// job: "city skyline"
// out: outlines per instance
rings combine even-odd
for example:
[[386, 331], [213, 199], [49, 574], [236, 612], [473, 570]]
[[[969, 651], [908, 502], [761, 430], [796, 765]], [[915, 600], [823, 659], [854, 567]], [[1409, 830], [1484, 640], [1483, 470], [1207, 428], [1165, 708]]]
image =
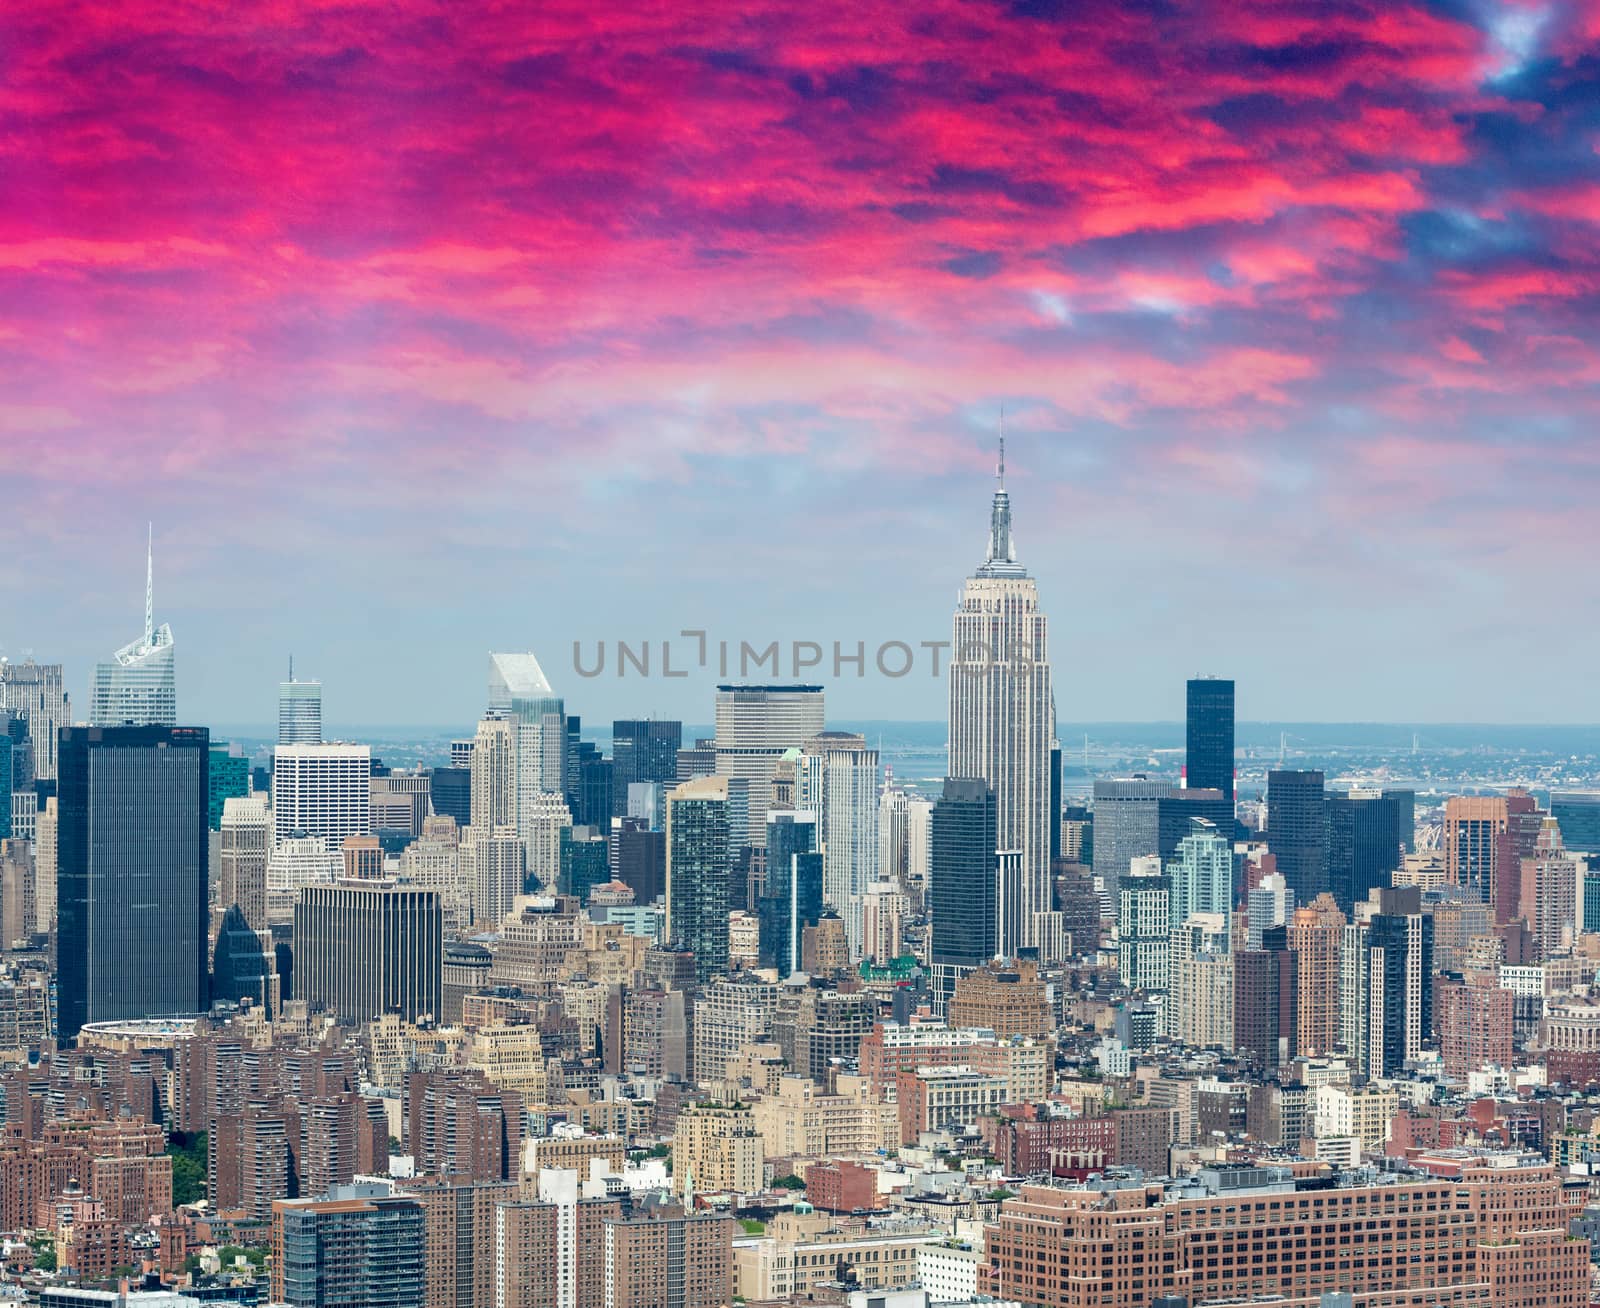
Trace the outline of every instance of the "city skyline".
[[[1095, 705], [1059, 686], [1066, 719], [1177, 718], [1181, 678], [1211, 669], [1236, 678], [1250, 718], [1600, 721], [1579, 640], [1550, 642], [1539, 678], [1503, 675], [1553, 609], [1587, 630], [1596, 602], [1559, 565], [1594, 551], [1594, 196], [1592, 19], [1579, 4], [1235, 5], [1218, 14], [949, 0], [932, 11], [742, 7], [736, 21], [552, 7], [492, 24], [414, 0], [358, 22], [292, 6], [204, 25], [148, 5], [85, 24], [44, 3], [8, 16], [11, 201], [0, 227], [0, 471], [13, 496], [0, 539], [29, 562], [0, 581], [3, 651], [88, 669], [138, 630], [136, 540], [154, 520], [164, 613], [180, 637], [189, 720], [264, 720], [288, 654], [328, 685], [333, 719], [385, 721], [426, 671], [439, 723], [470, 719], [482, 651], [535, 648], [555, 674], [573, 640], [660, 639], [688, 626], [754, 638], [934, 639], [976, 542], [969, 524], [1004, 409], [1023, 547]], [[850, 717], [934, 718], [939, 695], [904, 682], [838, 686], [833, 702]], [[590, 712], [692, 717], [688, 688], [657, 684]], [[97, 68], [116, 68], [140, 93], [109, 100]], [[373, 641], [404, 630], [404, 658], [373, 659]]]

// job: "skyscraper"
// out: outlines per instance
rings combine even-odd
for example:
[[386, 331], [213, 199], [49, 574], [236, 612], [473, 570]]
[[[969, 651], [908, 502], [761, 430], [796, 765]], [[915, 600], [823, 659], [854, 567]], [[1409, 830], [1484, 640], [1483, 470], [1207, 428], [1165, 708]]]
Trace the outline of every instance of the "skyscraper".
[[770, 811], [767, 817], [765, 893], [760, 905], [760, 950], [763, 961], [776, 968], [780, 977], [787, 977], [799, 968], [801, 942], [805, 926], [815, 926], [821, 917], [823, 905], [822, 855], [817, 852], [817, 823], [815, 813], [803, 811]]
[[515, 740], [514, 820], [529, 846], [529, 860], [533, 861], [531, 820], [537, 809], [535, 797], [541, 794], [565, 795], [568, 742], [567, 719], [562, 699], [555, 694], [535, 655], [531, 653], [491, 653], [488, 683], [488, 707], [491, 713], [503, 715], [510, 720]]
[[147, 554], [147, 583], [144, 630], [142, 636], [117, 650], [111, 660], [97, 665], [90, 701], [90, 726], [148, 725], [173, 726], [177, 721], [173, 635], [168, 624], [155, 625], [153, 606], [153, 547]]
[[1195, 819], [1188, 835], [1179, 842], [1174, 859], [1166, 866], [1171, 889], [1169, 905], [1171, 931], [1177, 931], [1188, 918], [1197, 913], [1230, 914], [1233, 906], [1233, 857], [1231, 844], [1222, 838], [1214, 824], [1205, 819]]
[[1409, 799], [1412, 792], [1381, 792], [1373, 790], [1352, 790], [1346, 793], [1329, 793], [1326, 798], [1329, 886], [1337, 903], [1348, 913], [1355, 904], [1365, 900], [1372, 889], [1390, 886], [1392, 874], [1400, 865], [1407, 806], [1396, 795]]
[[426, 1301], [426, 1229], [423, 1207], [415, 1197], [389, 1194], [387, 1185], [365, 1184], [337, 1188], [316, 1199], [279, 1199], [272, 1203], [273, 1270], [272, 1299], [294, 1308], [423, 1308]]
[[278, 717], [278, 743], [282, 745], [295, 744], [316, 744], [322, 742], [322, 686], [320, 681], [303, 681], [294, 679], [291, 665], [290, 679], [279, 684]]
[[1234, 797], [1235, 683], [1230, 679], [1203, 677], [1187, 681], [1185, 781], [1188, 789], [1218, 789], [1231, 806]]
[[20, 715], [28, 724], [28, 733], [33, 745], [35, 778], [53, 782], [57, 777], [58, 731], [71, 722], [68, 701], [63, 688], [63, 673], [61, 664], [38, 664], [29, 658], [18, 664], [0, 657], [0, 709]]
[[759, 848], [766, 835], [766, 814], [771, 805], [773, 774], [786, 751], [800, 747], [825, 729], [824, 689], [817, 685], [788, 684], [766, 685], [723, 685], [716, 688], [714, 762], [716, 776], [748, 782], [748, 816], [743, 828], [733, 830], [730, 839], [735, 847], [746, 845]]
[[207, 1006], [208, 934], [207, 731], [201, 727], [68, 727], [61, 732], [57, 875], [60, 1033], [70, 1040], [86, 1022], [201, 1011]]
[[843, 920], [852, 959], [860, 959], [863, 951], [863, 900], [867, 887], [878, 879], [879, 840], [878, 823], [879, 754], [857, 733], [823, 732], [806, 743], [803, 756], [818, 766], [801, 770], [804, 775], [820, 775], [820, 794], [806, 796], [806, 804], [819, 804], [824, 900]]
[[694, 954], [697, 977], [702, 983], [727, 971], [730, 894], [728, 777], [712, 777], [685, 782], [670, 792], [667, 803], [666, 932], [668, 941]]
[[220, 830], [219, 872], [215, 909], [224, 912], [236, 905], [252, 929], [265, 930], [269, 924], [267, 913], [267, 868], [270, 845], [270, 817], [264, 797], [229, 797], [225, 800], [219, 824]]
[[472, 825], [487, 829], [517, 825], [517, 739], [515, 723], [505, 714], [492, 711], [478, 723], [470, 764], [470, 812]]
[[1093, 870], [1115, 902], [1120, 879], [1128, 875], [1133, 859], [1160, 854], [1160, 803], [1175, 793], [1170, 785], [1141, 776], [1098, 780], [1093, 783]]
[[1273, 770], [1268, 773], [1268, 808], [1267, 843], [1277, 862], [1277, 869], [1295, 895], [1296, 903], [1309, 903], [1328, 888], [1327, 822], [1323, 772], [1319, 771]]
[[1013, 956], [1020, 947], [1034, 944], [1034, 915], [1050, 909], [1050, 824], [1060, 820], [1051, 810], [1050, 761], [1055, 732], [1055, 710], [1048, 657], [1047, 619], [1039, 607], [1037, 584], [1017, 561], [1011, 534], [1011, 508], [1004, 482], [1004, 448], [1002, 442], [985, 560], [967, 580], [954, 618], [950, 668], [949, 776], [982, 779], [995, 793], [997, 851], [1015, 851], [1020, 859], [1015, 891], [1005, 890], [997, 911], [999, 953]]
[[936, 1012], [942, 1013], [960, 977], [990, 961], [996, 955], [998, 936], [997, 886], [1000, 860], [996, 839], [997, 803], [994, 791], [981, 779], [946, 778], [940, 799], [934, 803], [931, 815], [929, 901], [932, 923], [929, 955]]
[[655, 782], [665, 790], [677, 783], [677, 754], [682, 745], [682, 721], [647, 719], [622, 719], [612, 723], [613, 813], [626, 814], [630, 784]]
[[332, 885], [305, 886], [294, 911], [294, 993], [314, 1010], [331, 1010], [347, 1025], [371, 1021], [388, 1012], [399, 1012], [408, 1022], [439, 1014], [441, 1005], [442, 913], [438, 892], [388, 881], [343, 879]]
[[345, 743], [276, 745], [273, 756], [272, 801], [275, 841], [304, 836], [321, 837], [336, 851], [347, 836], [371, 835], [371, 790], [372, 763], [370, 746]]

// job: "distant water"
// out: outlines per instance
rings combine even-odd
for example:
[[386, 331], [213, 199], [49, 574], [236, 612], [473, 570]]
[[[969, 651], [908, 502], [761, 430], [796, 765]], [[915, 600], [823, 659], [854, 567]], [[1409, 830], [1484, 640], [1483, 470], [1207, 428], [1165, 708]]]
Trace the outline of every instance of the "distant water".
[[[1323, 769], [1331, 780], [1370, 777], [1423, 790], [1495, 787], [1512, 780], [1560, 787], [1600, 783], [1600, 725], [1447, 724], [1239, 722], [1236, 728], [1241, 792], [1258, 789], [1267, 768], [1281, 766]], [[1093, 777], [1141, 772], [1156, 778], [1178, 779], [1184, 743], [1182, 722], [1062, 723], [1058, 726], [1063, 755], [1063, 793], [1069, 800], [1089, 794]], [[881, 759], [900, 785], [929, 796], [939, 792], [947, 761], [947, 727], [943, 721], [844, 720], [830, 723], [831, 728], [859, 732], [881, 751]], [[442, 727], [344, 724], [327, 727], [327, 738], [370, 742], [375, 753], [391, 766], [433, 766], [448, 762], [450, 740], [471, 735], [472, 723], [453, 730]], [[267, 760], [276, 730], [254, 725], [212, 728], [214, 739], [236, 741], [257, 761]], [[585, 726], [583, 736], [610, 752], [609, 726]], [[711, 724], [684, 724], [684, 743], [711, 736]]]

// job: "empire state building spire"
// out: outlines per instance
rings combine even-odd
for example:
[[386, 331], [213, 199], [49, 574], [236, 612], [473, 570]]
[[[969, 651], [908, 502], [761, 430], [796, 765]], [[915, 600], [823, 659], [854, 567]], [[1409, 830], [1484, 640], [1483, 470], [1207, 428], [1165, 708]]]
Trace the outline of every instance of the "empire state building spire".
[[1026, 572], [1016, 561], [1015, 547], [1011, 532], [1011, 507], [1005, 485], [1005, 463], [1004, 438], [1002, 433], [999, 442], [999, 458], [996, 472], [997, 482], [991, 509], [991, 523], [985, 561], [974, 575], [997, 577], [1001, 576], [1016, 577], [1026, 576]]

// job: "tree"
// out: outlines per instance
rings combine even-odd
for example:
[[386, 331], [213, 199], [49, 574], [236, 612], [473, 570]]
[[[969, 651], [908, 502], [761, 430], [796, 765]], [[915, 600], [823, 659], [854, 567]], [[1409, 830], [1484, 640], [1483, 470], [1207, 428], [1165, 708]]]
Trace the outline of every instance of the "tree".
[[36, 1248], [34, 1266], [39, 1270], [49, 1272], [57, 1271], [57, 1256], [53, 1244], [48, 1247], [42, 1248]]
[[173, 1159], [173, 1204], [177, 1206], [195, 1202], [205, 1196], [207, 1169], [207, 1138], [204, 1132], [191, 1134], [172, 1132], [166, 1151]]
[[776, 1178], [773, 1183], [774, 1187], [795, 1190], [805, 1190], [805, 1181], [793, 1174], [789, 1174], [782, 1177]]

